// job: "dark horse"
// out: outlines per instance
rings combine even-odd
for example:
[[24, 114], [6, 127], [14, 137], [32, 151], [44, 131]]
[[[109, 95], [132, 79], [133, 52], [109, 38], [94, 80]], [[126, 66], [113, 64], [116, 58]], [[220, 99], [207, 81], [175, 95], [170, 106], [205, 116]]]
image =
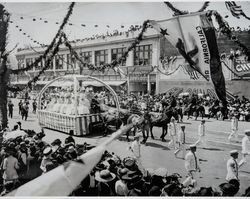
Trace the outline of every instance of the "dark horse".
[[160, 137], [162, 141], [166, 141], [165, 138], [168, 132], [168, 128], [167, 128], [169, 123], [170, 123], [171, 118], [174, 117], [177, 121], [178, 119], [178, 110], [175, 108], [172, 107], [170, 108], [165, 109], [159, 118], [151, 117], [150, 130], [152, 136], [153, 134], [153, 127], [162, 127], [162, 133]]
[[188, 117], [187, 119], [189, 119], [191, 115], [192, 117], [193, 113], [195, 115], [195, 119], [196, 121], [199, 115], [202, 117], [202, 120], [205, 116], [205, 110], [204, 106], [200, 105], [190, 105], [186, 110]]

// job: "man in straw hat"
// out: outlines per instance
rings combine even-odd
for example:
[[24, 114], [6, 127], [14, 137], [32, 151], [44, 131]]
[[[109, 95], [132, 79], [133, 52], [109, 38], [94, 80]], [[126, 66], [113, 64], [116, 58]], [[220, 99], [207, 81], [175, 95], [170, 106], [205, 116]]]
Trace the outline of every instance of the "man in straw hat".
[[227, 161], [227, 171], [226, 180], [229, 181], [233, 179], [239, 180], [238, 175], [238, 170], [240, 166], [237, 161], [238, 157], [238, 153], [239, 154], [237, 150], [233, 150], [229, 152], [231, 153], [230, 154], [231, 158]]
[[183, 185], [186, 186], [191, 185], [195, 186], [197, 185], [196, 182], [197, 171], [200, 172], [199, 162], [197, 157], [195, 153], [196, 151], [196, 145], [194, 144], [189, 146], [190, 150], [186, 155], [185, 158], [185, 167], [188, 173], [188, 177], [184, 180]]
[[116, 177], [116, 175], [115, 174], [110, 172], [110, 171], [106, 169], [95, 173], [95, 180], [98, 181], [97, 188], [98, 188], [98, 192], [97, 195], [100, 196], [110, 196], [114, 195], [113, 190], [112, 192], [111, 184], [110, 184]]
[[249, 164], [250, 160], [250, 129], [246, 129], [248, 130], [245, 130], [245, 135], [242, 140], [242, 153], [243, 157], [241, 161], [239, 163], [240, 166], [242, 166], [248, 162]]
[[236, 116], [238, 115], [235, 113], [234, 114], [233, 118], [232, 116], [231, 125], [231, 132], [228, 138], [228, 139], [231, 143], [233, 137], [237, 139], [238, 137], [238, 120]]
[[43, 150], [43, 154], [44, 156], [41, 162], [40, 169], [44, 172], [42, 173], [46, 173], [47, 172], [46, 167], [46, 165], [48, 165], [52, 163], [51, 157], [52, 153], [53, 152], [51, 147], [47, 147]]

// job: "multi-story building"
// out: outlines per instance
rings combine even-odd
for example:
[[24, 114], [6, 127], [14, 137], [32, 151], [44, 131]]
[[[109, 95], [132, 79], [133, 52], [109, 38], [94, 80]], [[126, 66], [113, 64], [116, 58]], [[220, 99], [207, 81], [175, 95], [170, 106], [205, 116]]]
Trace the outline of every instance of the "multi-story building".
[[[127, 59], [123, 61], [119, 67], [124, 71], [127, 77], [122, 77], [112, 69], [104, 71], [104, 73], [96, 71], [91, 71], [86, 67], [82, 69], [81, 63], [71, 56], [69, 49], [61, 45], [59, 53], [55, 56], [52, 64], [36, 84], [35, 89], [41, 89], [47, 82], [60, 75], [75, 74], [91, 75], [100, 79], [119, 90], [123, 86], [128, 86], [129, 92], [142, 93], [163, 93], [171, 90], [178, 93], [183, 92], [198, 92], [207, 93], [213, 95], [213, 87], [211, 82], [207, 82], [201, 78], [198, 80], [192, 80], [185, 69], [181, 67], [174, 73], [170, 75], [166, 75], [160, 70], [154, 69], [154, 66], [161, 67], [161, 58], [168, 56], [176, 57], [176, 64], [183, 62], [183, 59], [175, 48], [165, 39], [153, 29], [148, 29], [142, 40], [138, 46], [129, 52]], [[71, 42], [71, 44], [78, 53], [83, 61], [90, 63], [96, 66], [100, 66], [120, 57], [133, 42], [139, 31], [124, 33], [114, 36], [95, 39], [87, 39]], [[233, 74], [238, 72], [232, 62], [228, 62], [228, 66], [223, 68], [227, 88], [232, 94], [250, 96], [248, 81], [250, 77], [250, 72], [249, 61], [243, 63], [245, 74], [244, 79], [239, 79]], [[18, 61], [18, 68], [26, 67], [26, 65], [34, 62], [36, 58], [44, 52], [45, 48], [36, 48], [32, 49], [20, 49], [15, 56]], [[20, 74], [14, 78], [16, 80], [12, 83], [21, 86], [26, 84], [28, 80], [34, 77], [43, 66], [43, 61], [41, 64], [33, 68], [25, 74]], [[236, 50], [237, 46], [223, 36], [218, 37], [219, 52], [229, 54], [232, 49]], [[246, 31], [236, 33], [242, 41], [250, 48], [250, 34]]]

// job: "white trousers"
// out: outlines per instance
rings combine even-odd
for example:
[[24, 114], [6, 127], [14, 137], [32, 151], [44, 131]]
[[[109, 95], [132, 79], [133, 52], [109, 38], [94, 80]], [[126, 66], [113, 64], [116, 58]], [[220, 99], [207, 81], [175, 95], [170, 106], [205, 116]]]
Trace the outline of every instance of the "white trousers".
[[228, 138], [229, 141], [233, 140], [231, 139], [233, 138], [237, 139], [238, 137], [238, 130], [232, 130]]
[[179, 143], [179, 147], [175, 152], [175, 156], [177, 156], [182, 150], [182, 158], [185, 158], [186, 151], [186, 147], [185, 144]]
[[168, 147], [171, 147], [171, 144], [175, 150], [176, 148], [176, 137], [173, 135], [171, 135], [171, 140], [168, 144]]
[[201, 143], [202, 143], [202, 146], [205, 147], [206, 147], [206, 137], [204, 136], [199, 136], [199, 138], [195, 143], [196, 146]]
[[250, 163], [250, 155], [246, 154], [243, 154], [243, 156], [239, 163], [239, 166], [242, 167], [242, 166], [248, 164], [246, 163]]

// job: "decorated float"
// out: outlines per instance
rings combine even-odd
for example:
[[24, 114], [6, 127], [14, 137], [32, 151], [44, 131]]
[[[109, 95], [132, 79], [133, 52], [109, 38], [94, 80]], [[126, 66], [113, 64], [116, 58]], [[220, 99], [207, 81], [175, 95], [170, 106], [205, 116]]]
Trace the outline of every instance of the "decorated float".
[[120, 107], [117, 94], [115, 92], [109, 85], [99, 79], [90, 76], [76, 75], [68, 75], [59, 77], [53, 80], [43, 87], [38, 97], [38, 118], [40, 126], [44, 128], [47, 128], [67, 133], [73, 130], [75, 136], [83, 136], [92, 133], [89, 128], [91, 124], [101, 122], [105, 113], [109, 112], [113, 109], [113, 114], [118, 114], [120, 110]]

